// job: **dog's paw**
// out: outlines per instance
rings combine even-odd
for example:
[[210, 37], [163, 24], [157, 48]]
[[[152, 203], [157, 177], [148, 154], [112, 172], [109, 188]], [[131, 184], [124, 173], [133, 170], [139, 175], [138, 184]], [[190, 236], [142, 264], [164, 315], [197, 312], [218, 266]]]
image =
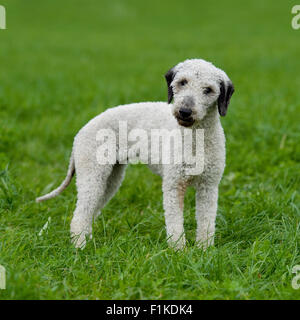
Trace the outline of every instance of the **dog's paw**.
[[183, 250], [186, 246], [186, 241], [184, 236], [182, 236], [177, 240], [175, 242], [171, 236], [168, 240], [168, 242], [169, 246], [175, 250]]
[[70, 229], [71, 237], [71, 241], [75, 247], [76, 248], [84, 249], [86, 245], [87, 241], [88, 238], [92, 240], [92, 230], [91, 226], [88, 225], [85, 220], [82, 220], [73, 218], [71, 224]]
[[210, 247], [214, 245], [214, 238], [212, 235], [212, 237], [204, 239], [198, 239], [198, 237], [196, 241], [196, 245], [199, 249], [203, 249], [201, 250], [206, 251], [208, 247]]
[[71, 232], [71, 241], [75, 248], [82, 249], [82, 250], [86, 247], [87, 239], [92, 239], [92, 235], [91, 233], [82, 231], [81, 233], [77, 233]]
[[75, 247], [76, 248], [84, 250], [83, 249], [85, 248], [86, 244], [86, 238], [85, 234], [77, 234], [73, 233], [72, 235], [71, 233], [71, 242]]

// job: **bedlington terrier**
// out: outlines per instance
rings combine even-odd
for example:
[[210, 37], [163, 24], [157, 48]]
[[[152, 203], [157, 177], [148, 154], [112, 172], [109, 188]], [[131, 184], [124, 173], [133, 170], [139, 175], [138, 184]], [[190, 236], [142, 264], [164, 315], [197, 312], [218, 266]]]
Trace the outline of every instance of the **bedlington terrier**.
[[[75, 137], [67, 175], [65, 179], [58, 188], [46, 195], [35, 200], [39, 202], [55, 197], [67, 187], [76, 171], [77, 201], [76, 207], [71, 223], [71, 238], [76, 248], [85, 248], [87, 238], [92, 238], [92, 224], [104, 206], [113, 196], [119, 188], [124, 177], [125, 169], [131, 158], [135, 159], [139, 154], [139, 148], [129, 151], [133, 144], [139, 130], [150, 134], [151, 130], [187, 130], [194, 131], [198, 129], [203, 130], [203, 146], [204, 153], [201, 157], [203, 165], [203, 170], [197, 174], [185, 170], [190, 166], [184, 160], [180, 163], [154, 163], [148, 162], [150, 169], [162, 177], [163, 205], [165, 213], [166, 232], [169, 244], [178, 248], [183, 248], [185, 244], [183, 217], [183, 208], [185, 191], [188, 186], [193, 186], [196, 190], [196, 215], [197, 227], [196, 240], [198, 245], [205, 249], [214, 243], [215, 223], [218, 198], [218, 186], [224, 171], [225, 163], [225, 138], [219, 115], [225, 117], [231, 96], [234, 91], [233, 84], [224, 71], [216, 67], [211, 63], [201, 59], [190, 59], [178, 64], [167, 72], [165, 76], [168, 88], [168, 103], [162, 102], [146, 102], [123, 105], [108, 109], [93, 119], [84, 126]], [[125, 123], [129, 134], [127, 147], [115, 157], [116, 153], [120, 148], [120, 122]], [[110, 156], [106, 155], [110, 162], [101, 162], [101, 144], [112, 145]], [[109, 139], [108, 134], [105, 138], [98, 134], [104, 130], [110, 133], [115, 133], [116, 138]], [[191, 144], [195, 147], [196, 139], [193, 134]], [[154, 151], [149, 149], [152, 157]]]

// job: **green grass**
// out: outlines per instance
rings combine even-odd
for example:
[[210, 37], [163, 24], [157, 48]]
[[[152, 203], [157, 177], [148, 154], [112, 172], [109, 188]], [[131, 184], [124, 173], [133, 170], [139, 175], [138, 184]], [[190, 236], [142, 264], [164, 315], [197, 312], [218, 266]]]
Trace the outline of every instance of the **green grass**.
[[[299, 233], [300, 139], [299, 125], [300, 119], [300, 32], [291, 28], [291, 11], [294, 1], [206, 1], [116, 1], [1, 0], [7, 11], [7, 30], [0, 30], [0, 263], [7, 269], [7, 290], [0, 290], [0, 299], [300, 299], [300, 291], [292, 288], [292, 267], [300, 263], [299, 249], [300, 241]], [[222, 121], [227, 139], [227, 166], [221, 183], [215, 246], [204, 252], [192, 246], [195, 233], [194, 206], [194, 192], [189, 190], [185, 200], [185, 227], [187, 231], [188, 247], [183, 252], [175, 252], [167, 247], [162, 206], [161, 181], [141, 165], [128, 167], [126, 178], [119, 192], [106, 207], [94, 227], [94, 239], [83, 252], [75, 250], [69, 242], [69, 226], [76, 199], [74, 184], [57, 199], [37, 205], [34, 199], [60, 183], [65, 175], [74, 134], [91, 118], [111, 106], [138, 101], [166, 101], [167, 95], [163, 74], [173, 65], [189, 57], [202, 57], [225, 69], [235, 84], [236, 90], [227, 115]], [[49, 216], [51, 220], [48, 232], [37, 236]]]

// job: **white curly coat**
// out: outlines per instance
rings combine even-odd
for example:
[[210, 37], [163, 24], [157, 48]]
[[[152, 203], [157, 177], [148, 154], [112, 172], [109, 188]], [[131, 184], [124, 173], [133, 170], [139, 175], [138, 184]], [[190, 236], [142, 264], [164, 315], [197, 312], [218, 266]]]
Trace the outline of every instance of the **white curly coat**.
[[[198, 244], [203, 248], [213, 244], [214, 238], [218, 196], [218, 188], [225, 166], [225, 138], [218, 114], [225, 115], [233, 89], [232, 84], [226, 73], [212, 64], [200, 59], [191, 59], [180, 63], [168, 71], [166, 78], [168, 85], [169, 103], [159, 102], [144, 102], [118, 106], [107, 110], [93, 119], [84, 126], [75, 137], [67, 176], [61, 186], [47, 195], [37, 198], [37, 202], [43, 201], [55, 197], [67, 187], [76, 171], [77, 203], [71, 224], [71, 236], [76, 247], [84, 248], [87, 236], [91, 238], [93, 221], [99, 215], [100, 211], [116, 192], [120, 186], [124, 176], [126, 165], [118, 162], [114, 164], [100, 165], [96, 157], [97, 143], [96, 136], [99, 129], [108, 128], [114, 130], [118, 135], [119, 121], [127, 121], [128, 131], [135, 129], [147, 130], [150, 136], [151, 129], [182, 129], [186, 127], [204, 129], [204, 171], [199, 175], [185, 175], [185, 163], [178, 165], [149, 165], [150, 169], [162, 177], [163, 202], [168, 242], [178, 248], [183, 248], [185, 244], [183, 221], [183, 210], [184, 196], [187, 186], [192, 186], [196, 188], [196, 212], [197, 230], [196, 239]], [[173, 98], [175, 103], [170, 104]]]

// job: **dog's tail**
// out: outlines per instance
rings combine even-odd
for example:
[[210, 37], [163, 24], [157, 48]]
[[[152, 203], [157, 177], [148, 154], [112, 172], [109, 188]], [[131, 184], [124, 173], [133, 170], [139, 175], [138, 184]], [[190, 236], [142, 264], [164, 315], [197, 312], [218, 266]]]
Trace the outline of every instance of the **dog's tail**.
[[70, 158], [69, 166], [66, 178], [65, 179], [59, 187], [51, 192], [41, 197], [37, 198], [36, 197], [36, 202], [41, 202], [55, 197], [61, 193], [70, 183], [75, 172], [75, 164], [74, 162], [73, 151]]

